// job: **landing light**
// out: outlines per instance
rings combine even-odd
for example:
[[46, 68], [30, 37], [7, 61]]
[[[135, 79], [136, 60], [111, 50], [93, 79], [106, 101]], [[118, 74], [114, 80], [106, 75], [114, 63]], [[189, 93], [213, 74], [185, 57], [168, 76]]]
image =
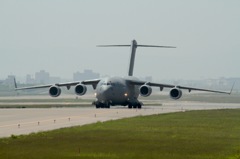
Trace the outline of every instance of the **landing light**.
[[95, 96], [97, 96], [97, 93], [94, 93]]
[[126, 97], [129, 95], [126, 93], [123, 95]]

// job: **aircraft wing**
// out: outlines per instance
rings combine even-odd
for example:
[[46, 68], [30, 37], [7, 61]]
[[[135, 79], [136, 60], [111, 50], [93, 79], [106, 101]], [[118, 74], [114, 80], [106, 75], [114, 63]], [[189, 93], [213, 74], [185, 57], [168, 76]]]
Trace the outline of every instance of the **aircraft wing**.
[[192, 90], [196, 91], [200, 91], [211, 92], [216, 93], [231, 94], [234, 86], [234, 85], [233, 83], [232, 89], [228, 92], [215, 90], [205, 89], [200, 88], [188, 87], [176, 85], [167, 84], [155, 83], [143, 81], [133, 80], [128, 80], [129, 83], [135, 85], [145, 85], [143, 84], [156, 87], [159, 87], [162, 92], [163, 88], [176, 88], [188, 90], [190, 93]]
[[87, 85], [92, 85], [93, 88], [96, 89], [97, 85], [101, 79], [96, 79], [92, 80], [85, 80], [80, 83]]
[[52, 86], [56, 86], [61, 87], [66, 86], [69, 90], [71, 86], [74, 86], [78, 84], [92, 85], [95, 90], [98, 83], [100, 80], [101, 79], [86, 80], [82, 81], [70, 82], [63, 83], [59, 83], [44, 85], [39, 85], [35, 86], [25, 87], [18, 88], [16, 82], [16, 81], [14, 78], [15, 90], [20, 90], [33, 89], [44, 88], [48, 88]]

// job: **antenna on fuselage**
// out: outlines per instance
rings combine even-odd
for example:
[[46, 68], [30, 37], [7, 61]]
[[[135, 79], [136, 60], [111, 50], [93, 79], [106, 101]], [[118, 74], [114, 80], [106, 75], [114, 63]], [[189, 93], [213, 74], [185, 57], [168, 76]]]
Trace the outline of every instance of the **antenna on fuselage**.
[[130, 47], [131, 49], [131, 55], [130, 59], [129, 68], [128, 76], [133, 76], [133, 71], [134, 67], [135, 57], [137, 47], [152, 47], [167, 48], [175, 48], [177, 47], [170, 46], [166, 46], [150, 45], [138, 45], [136, 40], [132, 40], [131, 45], [99, 45], [96, 47]]

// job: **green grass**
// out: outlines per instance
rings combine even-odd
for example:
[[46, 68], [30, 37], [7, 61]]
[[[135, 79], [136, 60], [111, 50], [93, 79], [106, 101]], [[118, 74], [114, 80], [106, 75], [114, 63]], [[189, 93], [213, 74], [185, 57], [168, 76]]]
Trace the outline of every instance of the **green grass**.
[[[178, 101], [182, 101], [199, 102], [217, 103], [240, 103], [240, 97], [239, 99], [240, 94], [238, 93], [234, 93], [230, 95], [226, 94], [212, 93], [192, 93], [184, 92], [182, 96]], [[148, 100], [150, 101], [159, 100], [163, 102], [166, 101], [175, 101], [170, 98], [169, 94], [153, 94], [146, 98], [144, 97], [140, 97], [141, 100]]]
[[28, 135], [17, 136], [13, 135], [9, 138], [4, 138], [0, 139], [0, 159], [10, 158], [26, 159], [41, 158], [68, 158], [72, 159], [79, 158], [116, 158], [133, 159], [150, 158], [191, 159], [201, 158], [206, 159], [240, 159], [240, 110], [215, 110], [213, 111], [194, 111], [182, 113], [165, 114], [131, 118], [123, 119], [115, 121], [99, 122], [94, 124], [77, 127], [67, 128], [46, 132], [35, 133]]
[[58, 102], [69, 102], [74, 103], [85, 102], [89, 102], [93, 100], [90, 99], [84, 99], [78, 98], [80, 99], [68, 98], [48, 98], [36, 99], [38, 98], [34, 99], [36, 98], [22, 99], [17, 99], [11, 98], [13, 99], [0, 99], [0, 102], [3, 103], [44, 103], [53, 102], [51, 103]]
[[240, 103], [240, 97], [239, 99], [240, 94], [238, 93], [234, 93], [230, 95], [224, 94], [220, 94], [210, 93], [212, 94], [207, 93], [203, 93], [201, 94], [188, 94], [184, 95], [182, 99], [180, 100], [187, 101], [198, 101], [202, 102], [217, 103]]
[[18, 109], [31, 108], [67, 108], [65, 107], [73, 108], [86, 107], [84, 108], [89, 107], [94, 107], [94, 108], [96, 107], [90, 104], [92, 103], [86, 104], [77, 103], [63, 104], [65, 103], [61, 104], [56, 104], [52, 103], [54, 104], [34, 104], [28, 105], [24, 104], [20, 104], [14, 105], [16, 104], [10, 105], [0, 105], [0, 109], [5, 109], [14, 108]]
[[69, 98], [51, 98], [43, 99], [45, 98], [40, 99], [36, 98], [37, 99], [32, 98], [28, 99], [21, 99], [16, 98], [10, 99], [6, 99], [2, 98], [4, 99], [0, 99], [0, 108], [42, 108], [61, 107], [82, 107], [91, 106], [93, 100], [89, 99], [85, 99], [77, 98], [79, 99]]

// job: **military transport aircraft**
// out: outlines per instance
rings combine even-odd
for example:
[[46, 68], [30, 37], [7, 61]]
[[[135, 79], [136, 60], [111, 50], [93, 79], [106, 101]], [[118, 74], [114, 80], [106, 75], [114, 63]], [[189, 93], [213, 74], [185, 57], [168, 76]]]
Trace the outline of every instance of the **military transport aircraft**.
[[18, 88], [15, 79], [14, 80], [15, 86], [15, 90], [35, 89], [40, 88], [49, 88], [49, 95], [53, 97], [58, 97], [61, 93], [61, 87], [65, 87], [69, 90], [71, 86], [75, 86], [75, 93], [80, 96], [84, 95], [87, 91], [86, 85], [91, 85], [96, 92], [96, 100], [92, 103], [98, 108], [110, 108], [110, 106], [120, 105], [124, 106], [128, 106], [128, 108], [142, 108], [143, 103], [138, 100], [139, 95], [146, 97], [152, 94], [152, 87], [159, 87], [161, 92], [165, 88], [170, 88], [170, 97], [173, 99], [177, 99], [181, 98], [182, 94], [182, 89], [188, 90], [190, 93], [192, 90], [199, 91], [213, 92], [218, 93], [231, 94], [233, 87], [230, 92], [219, 91], [213, 90], [181, 86], [177, 85], [156, 83], [151, 82], [147, 81], [143, 81], [133, 76], [133, 71], [136, 51], [137, 47], [151, 47], [170, 48], [174, 48], [176, 47], [168, 46], [144, 45], [138, 45], [136, 40], [132, 40], [131, 45], [100, 45], [97, 47], [131, 47], [131, 53], [129, 69], [128, 76], [126, 77], [111, 77], [99, 79], [94, 79], [64, 83], [58, 83], [52, 84], [27, 87]]

